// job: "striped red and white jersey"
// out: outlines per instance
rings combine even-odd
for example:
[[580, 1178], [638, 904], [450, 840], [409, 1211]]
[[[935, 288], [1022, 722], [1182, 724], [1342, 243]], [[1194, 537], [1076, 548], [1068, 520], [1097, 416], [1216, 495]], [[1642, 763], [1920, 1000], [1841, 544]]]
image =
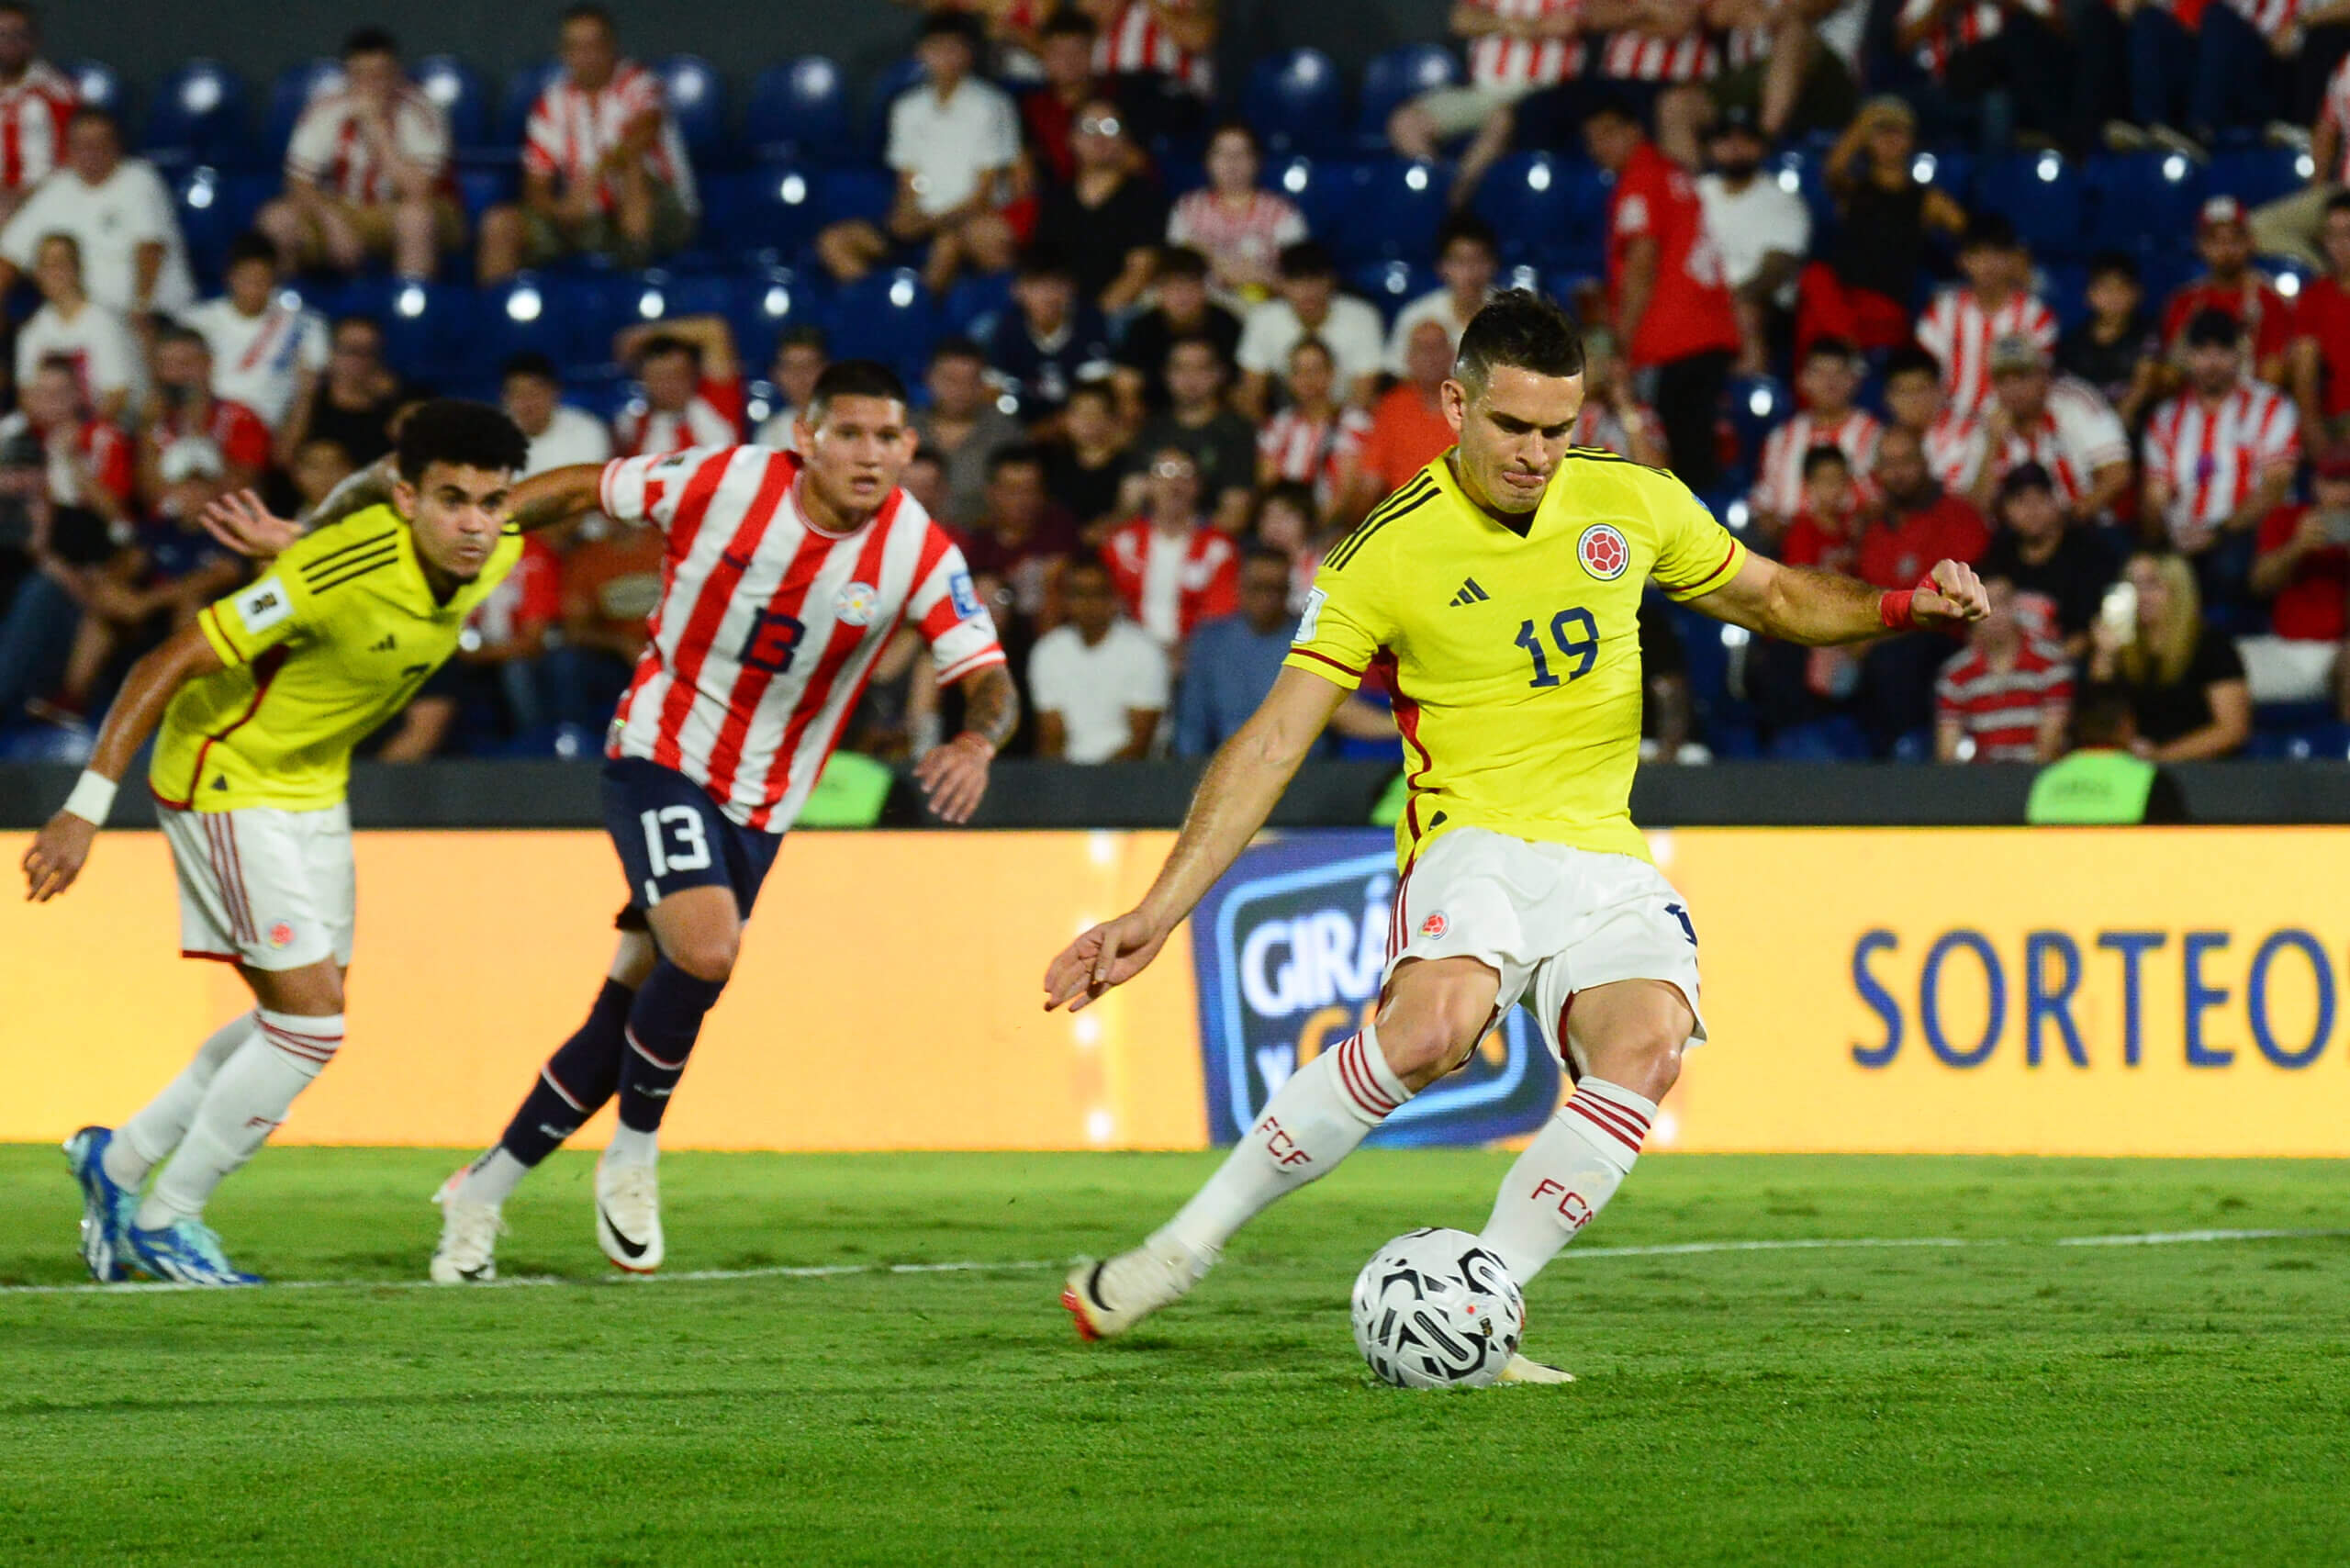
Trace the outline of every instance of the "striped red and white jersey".
[[1260, 456], [1271, 463], [1279, 480], [1311, 483], [1318, 504], [1331, 505], [1344, 466], [1359, 453], [1371, 426], [1370, 417], [1359, 409], [1342, 409], [1326, 418], [1311, 418], [1292, 406], [1277, 412], [1262, 426], [1258, 439]]
[[182, 441], [197, 440], [208, 442], [227, 464], [250, 472], [252, 483], [270, 467], [273, 442], [271, 428], [249, 407], [215, 396], [211, 401], [209, 412], [200, 428], [186, 411], [162, 413], [150, 423], [147, 433], [160, 459]]
[[1256, 190], [1246, 203], [1235, 207], [1220, 200], [1214, 191], [1203, 188], [1182, 196], [1169, 211], [1167, 238], [1170, 245], [1190, 247], [1203, 252], [1219, 282], [1238, 278], [1254, 281], [1271, 276], [1281, 250], [1308, 237], [1307, 226], [1300, 210], [1286, 198], [1270, 191]]
[[[640, 64], [623, 60], [603, 89], [591, 93], [575, 86], [566, 74], [551, 81], [535, 104], [527, 121], [521, 158], [525, 174], [573, 182], [588, 176], [623, 137], [629, 127], [646, 112], [661, 116], [661, 129], [644, 157], [654, 176], [672, 188], [688, 211], [698, 210], [693, 177], [681, 135], [674, 118], [666, 115], [665, 95], [659, 79]], [[600, 204], [609, 211], [615, 207], [618, 194], [608, 177], [599, 184]]]
[[1724, 69], [1733, 72], [1765, 62], [1771, 54], [1775, 39], [1776, 28], [1782, 19], [1788, 0], [1764, 0], [1762, 9], [1763, 20], [1745, 21], [1726, 30], [1722, 36]]
[[0, 86], [0, 191], [14, 192], [29, 188], [57, 166], [62, 150], [66, 127], [78, 105], [78, 91], [73, 82], [47, 62], [37, 60], [30, 63], [16, 84]]
[[1941, 291], [1918, 323], [1917, 342], [1937, 357], [1942, 367], [1946, 400], [1951, 410], [1970, 418], [1978, 413], [1989, 389], [1988, 361], [1992, 346], [2003, 337], [2022, 336], [2052, 353], [2058, 339], [2058, 325], [2051, 308], [2034, 296], [2019, 292], [1988, 308], [1971, 289], [1962, 286]]
[[2129, 461], [2128, 433], [2115, 410], [2093, 386], [2073, 376], [2053, 377], [2042, 414], [2029, 424], [2014, 424], [1994, 448], [1986, 419], [1971, 421], [1968, 437], [1976, 446], [1967, 465], [1970, 484], [1988, 461], [1995, 482], [2018, 465], [2036, 462], [2051, 475], [2059, 499], [2069, 509], [2091, 491], [2097, 470]]
[[1102, 75], [1155, 74], [1171, 77], [1203, 96], [1212, 94], [1214, 86], [1213, 62], [1209, 55], [1187, 50], [1179, 44], [1159, 20], [1159, 9], [1181, 11], [1192, 9], [1192, 0], [1128, 0], [1100, 30], [1095, 46], [1094, 69]]
[[1942, 722], [1955, 721], [1975, 744], [1973, 762], [2037, 762], [2038, 739], [2043, 722], [2069, 708], [2073, 691], [2072, 667], [2060, 646], [2027, 633], [2009, 666], [1998, 668], [1980, 647], [1964, 650], [1944, 666], [1936, 682], [1937, 712]]
[[623, 409], [614, 422], [615, 449], [621, 456], [657, 455], [695, 448], [731, 445], [741, 440], [744, 394], [740, 378], [706, 377], [683, 411], [656, 410], [637, 403]]
[[2144, 433], [2142, 454], [2146, 476], [2170, 491], [2165, 519], [2177, 543], [2196, 544], [2247, 499], [2265, 473], [2298, 464], [2300, 449], [2299, 424], [2292, 402], [2273, 387], [2245, 376], [2215, 404], [2207, 404], [2190, 390], [2169, 399], [2156, 410]]
[[756, 446], [729, 446], [619, 459], [605, 466], [599, 483], [599, 510], [618, 521], [649, 521], [666, 533], [662, 597], [648, 623], [649, 641], [610, 727], [608, 756], [647, 759], [694, 778], [737, 824], [780, 834], [790, 826], [849, 719], [881, 650], [901, 622], [912, 622], [929, 644], [941, 686], [1006, 658], [954, 541], [910, 496], [894, 489], [869, 521], [847, 534], [827, 534], [809, 521], [800, 502], [801, 457]]
[[2320, 122], [2332, 125], [2339, 134], [2339, 162], [2330, 177], [2337, 184], [2350, 184], [2350, 57], [2346, 57], [2328, 80], [2320, 111]]
[[[1953, 58], [1960, 51], [1996, 38], [2004, 28], [2004, 6], [1996, 0], [1961, 1], [1949, 14], [1941, 27], [1919, 41], [1915, 51], [1916, 62], [1939, 80], [1944, 75]], [[1932, 8], [1936, 0], [1904, 0], [1897, 16], [1897, 25], [1904, 27], [1925, 17]], [[2045, 6], [2028, 5], [2024, 8], [2038, 11]]]
[[1763, 443], [1749, 503], [1753, 511], [1786, 521], [1806, 508], [1802, 470], [1807, 454], [1817, 446], [1834, 445], [1845, 454], [1856, 481], [1864, 481], [1874, 463], [1877, 443], [1885, 427], [1865, 410], [1852, 409], [1834, 421], [1824, 421], [1810, 411], [1800, 412], [1771, 431]]
[[[1482, 88], [1547, 86], [1583, 73], [1588, 56], [1587, 44], [1580, 36], [1569, 39], [1522, 39], [1494, 32], [1471, 39], [1466, 51], [1470, 84]], [[1583, 0], [1468, 0], [1472, 6], [1508, 20], [1526, 20], [1579, 12]]]
[[[355, 206], [379, 205], [397, 198], [389, 167], [364, 129], [364, 103], [349, 91], [336, 91], [312, 98], [297, 122], [286, 150], [285, 173]], [[397, 156], [429, 173], [437, 183], [447, 172], [452, 151], [450, 129], [441, 109], [412, 83], [402, 88], [390, 111], [389, 135]]]
[[1713, 34], [1697, 29], [1674, 37], [1665, 37], [1632, 30], [1622, 30], [1609, 35], [1601, 61], [1601, 73], [1608, 78], [1649, 82], [1682, 83], [1711, 80], [1721, 73], [1723, 55]]
[[2276, 39], [2288, 33], [2297, 23], [2300, 8], [2300, 0], [2224, 0], [2228, 5], [2241, 15], [2266, 39]]
[[[1598, 397], [1586, 397], [1571, 441], [1572, 446], [1604, 450], [1635, 460], [1634, 442], [1623, 417]], [[1662, 448], [1665, 443], [1662, 423], [1653, 408], [1644, 404], [1634, 405], [1643, 431]]]
[[1962, 492], [1971, 490], [1977, 474], [1981, 454], [1972, 421], [1946, 409], [1924, 432], [1920, 443], [1929, 472], [1943, 488]]

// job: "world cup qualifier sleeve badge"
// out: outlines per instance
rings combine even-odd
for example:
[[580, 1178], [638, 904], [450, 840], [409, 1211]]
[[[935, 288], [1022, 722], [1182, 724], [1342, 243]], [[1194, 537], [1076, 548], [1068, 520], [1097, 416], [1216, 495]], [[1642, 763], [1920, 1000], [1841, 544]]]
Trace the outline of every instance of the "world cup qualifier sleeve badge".
[[1613, 523], [1594, 523], [1584, 530], [1578, 543], [1578, 557], [1585, 571], [1595, 580], [1612, 581], [1621, 577], [1631, 564], [1631, 549], [1624, 534]]

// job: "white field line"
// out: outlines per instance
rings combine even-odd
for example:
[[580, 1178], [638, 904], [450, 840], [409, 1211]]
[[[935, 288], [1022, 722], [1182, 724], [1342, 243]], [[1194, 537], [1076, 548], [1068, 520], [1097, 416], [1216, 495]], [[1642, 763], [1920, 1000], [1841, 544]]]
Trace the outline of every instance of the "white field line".
[[[2113, 1247], [2225, 1243], [2283, 1239], [2322, 1239], [2350, 1237], [2350, 1229], [2210, 1229], [2043, 1238], [1931, 1237], [1728, 1240], [1614, 1248], [1570, 1248], [1561, 1260], [1757, 1252], [1853, 1249], [1975, 1249], [2009, 1247]], [[507, 1277], [465, 1288], [640, 1288], [662, 1284], [943, 1273], [1032, 1272], [1066, 1269], [1080, 1260], [787, 1266], [676, 1271], [641, 1277], [618, 1274], [588, 1277], [530, 1276]], [[165, 1282], [0, 1285], [0, 1296], [129, 1295], [203, 1290], [212, 1288]], [[455, 1289], [414, 1280], [299, 1280], [277, 1282], [270, 1288], [394, 1291]]]

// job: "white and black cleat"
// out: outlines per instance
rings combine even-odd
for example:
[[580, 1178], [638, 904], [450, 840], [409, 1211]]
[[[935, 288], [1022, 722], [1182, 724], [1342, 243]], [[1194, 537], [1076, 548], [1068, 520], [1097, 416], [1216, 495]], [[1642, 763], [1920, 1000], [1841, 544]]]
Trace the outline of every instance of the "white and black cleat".
[[597, 1239], [605, 1255], [616, 1267], [634, 1274], [656, 1271], [665, 1258], [665, 1242], [660, 1215], [656, 1166], [649, 1163], [615, 1163], [608, 1156], [599, 1162], [596, 1178]]
[[462, 1190], [472, 1167], [461, 1167], [433, 1196], [432, 1202], [442, 1210], [442, 1231], [430, 1265], [430, 1280], [438, 1284], [487, 1283], [497, 1279], [495, 1251], [498, 1238], [506, 1230], [498, 1205], [467, 1200]]

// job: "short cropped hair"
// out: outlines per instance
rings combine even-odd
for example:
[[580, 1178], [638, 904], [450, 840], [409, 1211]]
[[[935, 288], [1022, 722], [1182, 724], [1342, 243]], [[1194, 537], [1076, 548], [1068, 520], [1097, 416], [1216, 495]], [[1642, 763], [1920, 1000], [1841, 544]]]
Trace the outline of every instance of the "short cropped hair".
[[526, 465], [530, 443], [515, 422], [502, 410], [486, 403], [453, 398], [436, 398], [420, 405], [401, 422], [395, 458], [399, 476], [410, 485], [420, 483], [429, 466], [435, 463], [511, 474]]
[[1807, 449], [1802, 461], [1801, 471], [1803, 480], [1809, 481], [1824, 467], [1841, 467], [1850, 472], [1852, 465], [1849, 457], [1842, 449], [1831, 443], [1821, 443]]
[[822, 425], [831, 401], [843, 397], [867, 397], [896, 401], [902, 409], [909, 401], [906, 386], [895, 371], [876, 360], [855, 359], [834, 362], [817, 377], [803, 418], [811, 428]]
[[523, 351], [511, 355], [504, 361], [500, 368], [500, 383], [520, 377], [536, 380], [554, 387], [560, 387], [562, 380], [558, 368], [552, 357], [540, 351]]
[[1572, 317], [1561, 307], [1528, 290], [1513, 289], [1497, 295], [1478, 311], [1462, 332], [1455, 360], [1454, 378], [1474, 390], [1483, 390], [1494, 368], [1512, 367], [1555, 378], [1582, 375], [1585, 364], [1580, 330]]
[[396, 38], [390, 31], [379, 26], [369, 25], [355, 28], [345, 37], [341, 57], [347, 60], [358, 55], [375, 54], [397, 55], [399, 51]]

